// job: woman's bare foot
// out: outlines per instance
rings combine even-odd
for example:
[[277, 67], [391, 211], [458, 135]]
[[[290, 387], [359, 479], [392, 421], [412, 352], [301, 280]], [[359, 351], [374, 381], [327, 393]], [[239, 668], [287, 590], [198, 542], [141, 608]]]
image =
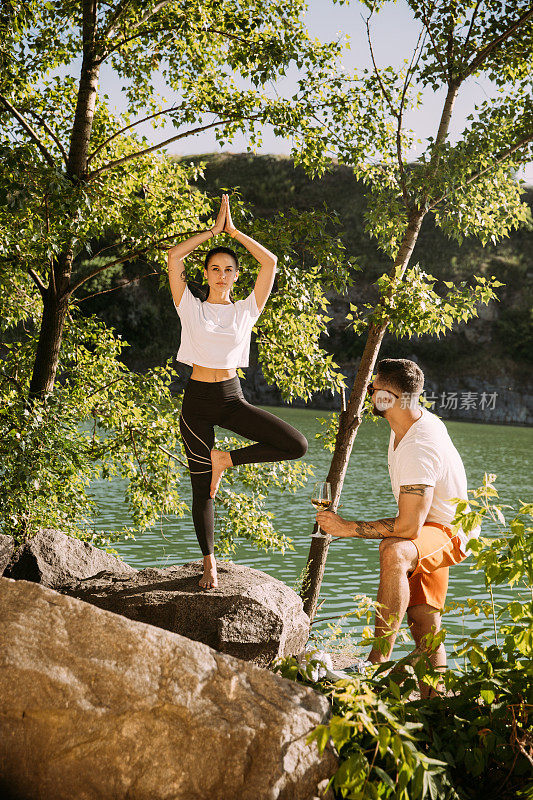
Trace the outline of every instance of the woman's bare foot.
[[204, 589], [215, 588], [218, 586], [216, 562], [213, 554], [204, 556], [203, 561], [204, 571], [202, 577], [199, 582], [199, 586]]
[[212, 466], [212, 477], [210, 489], [210, 497], [214, 498], [216, 494], [222, 475], [225, 469], [233, 466], [230, 453], [227, 451], [223, 451], [214, 449], [210, 451]]

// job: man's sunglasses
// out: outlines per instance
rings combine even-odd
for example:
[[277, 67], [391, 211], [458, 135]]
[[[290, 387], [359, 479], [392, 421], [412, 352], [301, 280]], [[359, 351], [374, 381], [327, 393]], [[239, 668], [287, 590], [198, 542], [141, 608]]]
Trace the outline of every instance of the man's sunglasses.
[[399, 395], [398, 395], [393, 392], [389, 390], [381, 389], [376, 389], [373, 384], [374, 383], [370, 383], [367, 387], [367, 393], [372, 397], [375, 392], [378, 391], [385, 391], [391, 394], [398, 399], [399, 399]]

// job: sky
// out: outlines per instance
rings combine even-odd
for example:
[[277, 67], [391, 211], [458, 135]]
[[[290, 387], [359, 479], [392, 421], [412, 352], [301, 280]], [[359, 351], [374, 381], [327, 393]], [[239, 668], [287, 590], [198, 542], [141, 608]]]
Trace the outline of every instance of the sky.
[[[368, 13], [363, 4], [354, 0], [348, 6], [333, 4], [332, 0], [309, 0], [306, 23], [311, 35], [325, 41], [336, 40], [340, 37], [349, 37], [350, 49], [346, 51], [343, 62], [347, 69], [372, 67], [363, 17]], [[374, 52], [378, 65], [402, 68], [404, 59], [410, 59], [419, 31], [405, 0], [398, 0], [397, 4], [390, 4], [372, 19], [372, 33]], [[470, 79], [462, 87], [455, 106], [450, 133], [451, 141], [457, 140], [464, 126], [466, 117], [473, 111], [475, 103], [495, 95], [494, 88], [489, 81]], [[169, 153], [178, 155], [201, 154], [216, 152], [245, 152], [248, 148], [248, 141], [244, 135], [237, 136], [231, 144], [219, 145], [213, 132], [209, 131], [180, 140], [166, 147]], [[417, 138], [423, 139], [428, 136], [435, 136], [444, 99], [444, 90], [437, 92], [426, 90], [422, 109], [406, 117], [406, 124], [415, 130]], [[254, 151], [261, 154], [290, 154], [291, 140], [276, 137], [270, 128], [263, 130], [263, 144]], [[120, 89], [120, 79], [108, 67], [101, 72], [101, 91], [107, 92], [119, 111], [125, 108]], [[137, 128], [154, 144], [176, 134], [176, 129], [172, 126], [155, 129], [148, 125]], [[295, 88], [296, 72], [294, 71], [279, 85], [285, 93]], [[529, 184], [533, 184], [533, 161], [517, 175]], [[155, 82], [154, 89], [165, 96], [167, 100], [173, 101], [164, 84]], [[414, 159], [418, 153], [414, 150], [407, 154], [408, 158]]]

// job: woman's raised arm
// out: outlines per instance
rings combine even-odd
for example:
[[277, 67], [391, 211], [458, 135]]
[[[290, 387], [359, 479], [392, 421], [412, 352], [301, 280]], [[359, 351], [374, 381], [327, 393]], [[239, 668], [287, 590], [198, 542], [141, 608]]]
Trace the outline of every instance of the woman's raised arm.
[[186, 286], [186, 274], [183, 259], [191, 253], [194, 249], [205, 241], [222, 232], [224, 228], [227, 204], [223, 196], [215, 224], [212, 228], [200, 232], [174, 246], [168, 250], [167, 256], [169, 279], [171, 291], [175, 305], [179, 306], [184, 291]]
[[272, 289], [276, 273], [277, 265], [277, 256], [255, 240], [237, 229], [233, 223], [229, 206], [229, 199], [226, 194], [226, 213], [224, 231], [246, 247], [247, 250], [251, 253], [261, 266], [254, 287], [255, 298], [259, 311], [262, 311], [267, 301]]

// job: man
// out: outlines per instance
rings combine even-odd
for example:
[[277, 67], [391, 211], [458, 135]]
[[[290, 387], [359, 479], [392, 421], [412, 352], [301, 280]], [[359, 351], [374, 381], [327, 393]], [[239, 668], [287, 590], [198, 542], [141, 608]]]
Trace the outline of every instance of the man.
[[[447, 591], [449, 567], [459, 563], [465, 558], [468, 538], [479, 535], [479, 527], [467, 536], [461, 529], [453, 536], [450, 524], [455, 514], [455, 505], [450, 498], [467, 499], [467, 482], [463, 463], [447, 432], [445, 425], [437, 416], [419, 405], [419, 398], [423, 388], [424, 376], [417, 364], [407, 359], [383, 359], [377, 363], [376, 378], [366, 389], [372, 398], [374, 414], [386, 418], [391, 430], [388, 452], [388, 464], [393, 493], [398, 504], [398, 515], [394, 518], [371, 521], [349, 521], [330, 511], [319, 511], [315, 517], [323, 531], [335, 537], [347, 538], [351, 537], [380, 540], [380, 579], [377, 600], [379, 604], [375, 622], [375, 635], [387, 642], [386, 653], [373, 646], [366, 662], [361, 660], [352, 670], [364, 672], [365, 665], [381, 663], [390, 659], [397, 632], [406, 612], [417, 652], [428, 651], [425, 635], [440, 630], [441, 615]], [[442, 644], [429, 657], [435, 669], [446, 666], [445, 650]]]

